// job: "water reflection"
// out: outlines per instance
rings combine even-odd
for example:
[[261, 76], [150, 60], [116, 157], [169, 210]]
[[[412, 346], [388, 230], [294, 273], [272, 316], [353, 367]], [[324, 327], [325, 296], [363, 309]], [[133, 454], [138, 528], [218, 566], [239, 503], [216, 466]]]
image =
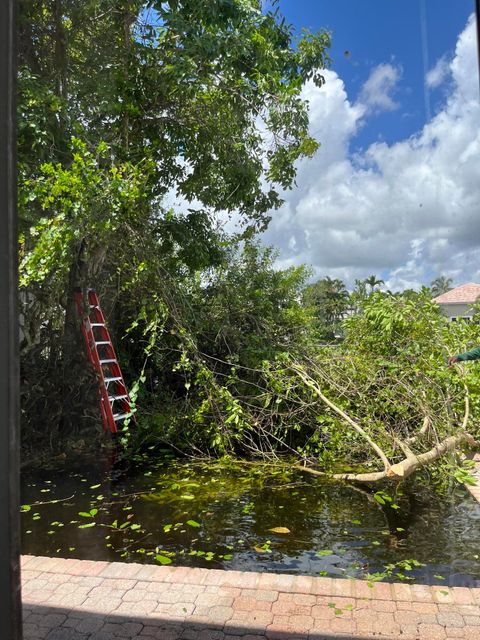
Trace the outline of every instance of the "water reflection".
[[25, 472], [22, 485], [23, 553], [82, 558], [147, 562], [206, 567], [378, 579], [414, 579], [427, 583], [472, 585], [480, 584], [480, 506], [460, 487], [446, 498], [419, 484], [399, 492], [381, 505], [367, 490], [262, 467], [209, 464], [189, 464], [167, 461], [154, 464], [139, 460], [135, 463], [79, 457], [74, 461], [60, 461], [51, 468]]

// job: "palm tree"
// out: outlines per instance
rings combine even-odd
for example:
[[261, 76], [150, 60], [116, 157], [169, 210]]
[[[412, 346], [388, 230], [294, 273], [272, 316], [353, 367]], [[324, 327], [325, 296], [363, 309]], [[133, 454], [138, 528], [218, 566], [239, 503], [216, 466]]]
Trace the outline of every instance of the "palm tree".
[[380, 279], [377, 279], [375, 275], [372, 275], [367, 278], [364, 281], [366, 285], [370, 286], [370, 293], [372, 293], [376, 287], [381, 285], [384, 284], [384, 280]]
[[448, 278], [444, 276], [439, 276], [430, 283], [430, 286], [432, 297], [436, 297], [451, 290], [451, 286], [453, 282], [452, 278]]
[[320, 331], [326, 339], [334, 339], [339, 329], [340, 324], [346, 313], [349, 307], [349, 294], [343, 281], [339, 279], [334, 279], [327, 276], [314, 283], [307, 286], [304, 293], [304, 302], [315, 309], [315, 313]]

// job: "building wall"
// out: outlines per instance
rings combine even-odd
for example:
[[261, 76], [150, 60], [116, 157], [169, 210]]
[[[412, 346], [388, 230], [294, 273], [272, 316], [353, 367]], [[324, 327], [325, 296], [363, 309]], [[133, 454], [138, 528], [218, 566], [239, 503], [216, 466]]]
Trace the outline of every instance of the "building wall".
[[446, 316], [451, 320], [455, 319], [472, 317], [473, 311], [469, 304], [455, 304], [451, 303], [443, 304], [439, 303], [439, 305]]

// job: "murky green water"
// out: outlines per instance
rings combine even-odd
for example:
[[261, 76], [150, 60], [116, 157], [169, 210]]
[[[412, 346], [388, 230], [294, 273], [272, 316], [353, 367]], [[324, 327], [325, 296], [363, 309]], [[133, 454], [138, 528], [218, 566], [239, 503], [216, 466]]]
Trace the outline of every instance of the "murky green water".
[[22, 553], [106, 560], [159, 563], [217, 568], [351, 577], [365, 577], [381, 571], [385, 580], [411, 579], [434, 584], [480, 586], [480, 507], [461, 486], [443, 497], [421, 485], [407, 491], [381, 506], [371, 495], [346, 485], [325, 482], [296, 473], [271, 472], [265, 467], [189, 464], [170, 461], [153, 463], [137, 462], [124, 471], [112, 470], [107, 460], [78, 457], [47, 469], [24, 472], [22, 484], [22, 502], [27, 510], [22, 515]]

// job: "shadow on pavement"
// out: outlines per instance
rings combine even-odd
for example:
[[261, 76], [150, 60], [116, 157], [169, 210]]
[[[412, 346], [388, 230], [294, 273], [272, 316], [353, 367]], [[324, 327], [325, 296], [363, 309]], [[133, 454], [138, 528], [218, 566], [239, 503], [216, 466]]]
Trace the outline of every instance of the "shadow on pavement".
[[23, 604], [24, 619], [23, 634], [24, 640], [261, 640], [265, 638], [269, 640], [331, 640], [335, 639], [354, 640], [378, 640], [382, 636], [358, 635], [350, 633], [334, 633], [320, 629], [316, 629], [302, 633], [291, 632], [287, 629], [247, 628], [245, 624], [239, 625], [233, 622], [229, 624], [201, 623], [187, 619], [169, 620], [156, 616], [130, 616], [98, 613], [91, 611], [27, 604]]

